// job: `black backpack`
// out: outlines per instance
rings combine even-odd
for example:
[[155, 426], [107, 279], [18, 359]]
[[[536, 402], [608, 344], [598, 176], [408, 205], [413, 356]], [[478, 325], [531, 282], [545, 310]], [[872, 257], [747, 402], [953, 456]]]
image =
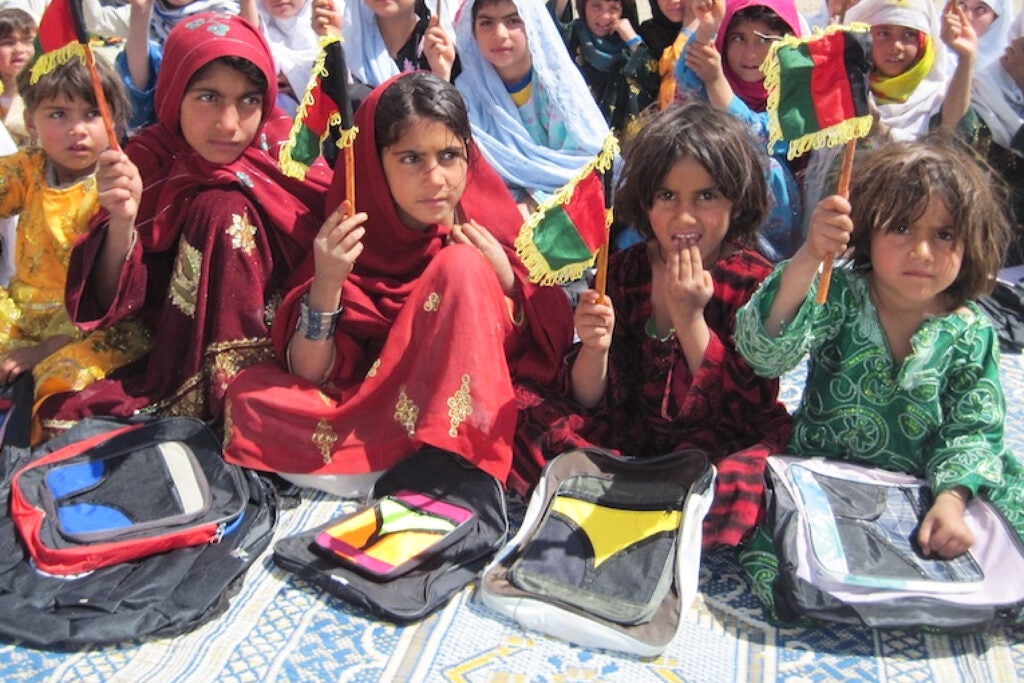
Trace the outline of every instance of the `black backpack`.
[[317, 537], [338, 522], [334, 520], [312, 530], [280, 540], [274, 545], [274, 563], [379, 618], [402, 624], [419, 620], [441, 607], [460, 590], [475, 579], [486, 563], [505, 540], [508, 532], [508, 514], [503, 489], [495, 478], [452, 453], [429, 447], [400, 462], [382, 475], [370, 493], [368, 505], [392, 494], [411, 494], [439, 501], [444, 505], [472, 512], [469, 518], [444, 538], [444, 544], [388, 579], [374, 576], [337, 560], [317, 544]]
[[[32, 559], [10, 513], [0, 518], [0, 638], [23, 641], [35, 646], [64, 648], [86, 644], [103, 644], [177, 635], [191, 630], [223, 612], [249, 566], [269, 545], [277, 517], [276, 497], [272, 488], [260, 476], [222, 462], [223, 471], [208, 478], [213, 499], [241, 496], [242, 511], [209, 542], [174, 549], [72, 575], [60, 576], [41, 571]], [[13, 476], [32, 462], [74, 444], [124, 429], [128, 422], [90, 417], [33, 452], [8, 446], [4, 451], [0, 504], [9, 511]], [[208, 462], [219, 455], [219, 442], [204, 424], [192, 418], [141, 418], [142, 426], [128, 432], [142, 453], [161, 440], [186, 441]], [[125, 543], [138, 542], [129, 534]], [[118, 540], [103, 539], [104, 545]]]

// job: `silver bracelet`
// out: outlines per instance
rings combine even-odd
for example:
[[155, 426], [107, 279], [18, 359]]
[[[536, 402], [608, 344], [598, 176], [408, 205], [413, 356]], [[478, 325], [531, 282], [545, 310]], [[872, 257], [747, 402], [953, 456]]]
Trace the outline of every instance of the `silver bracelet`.
[[311, 309], [308, 303], [310, 294], [306, 293], [300, 298], [300, 314], [296, 326], [296, 331], [301, 334], [307, 339], [313, 341], [324, 341], [334, 336], [338, 319], [344, 308], [340, 303], [338, 309], [332, 312], [322, 312]]

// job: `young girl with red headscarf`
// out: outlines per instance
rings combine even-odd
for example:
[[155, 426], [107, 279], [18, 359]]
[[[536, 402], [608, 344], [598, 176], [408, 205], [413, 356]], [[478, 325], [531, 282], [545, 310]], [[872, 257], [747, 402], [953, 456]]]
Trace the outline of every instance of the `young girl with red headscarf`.
[[266, 42], [256, 28], [238, 16], [205, 13], [179, 25], [170, 33], [154, 96], [159, 122], [137, 133], [122, 152], [109, 150], [101, 156], [97, 176], [100, 194], [110, 211], [98, 215], [87, 237], [73, 250], [68, 277], [67, 304], [73, 320], [84, 330], [103, 329], [125, 318], [138, 317], [154, 332], [151, 354], [74, 396], [51, 399], [40, 410], [44, 425], [56, 429], [94, 413], [127, 416], [139, 411], [214, 419], [221, 415], [223, 395], [229, 380], [242, 368], [273, 355], [268, 329], [287, 278], [309, 251], [323, 217], [323, 194], [327, 187], [327, 166], [315, 167], [303, 183], [284, 176], [276, 166], [277, 146], [284, 140], [291, 122], [276, 108], [276, 71]]
[[[739, 118], [747, 124], [763, 148], [768, 140], [767, 92], [760, 67], [772, 43], [788, 34], [803, 36], [802, 21], [793, 0], [694, 0], [692, 8], [697, 24], [695, 31], [685, 26], [683, 31], [688, 38], [684, 51], [676, 65], [676, 79], [683, 98], [701, 98]], [[764, 254], [775, 261], [792, 255], [802, 242], [802, 209], [797, 171], [786, 159], [787, 145], [776, 145], [776, 152], [770, 159], [770, 179], [773, 207], [762, 228], [759, 246]]]
[[243, 371], [229, 387], [225, 432], [225, 457], [238, 465], [281, 473], [287, 480], [344, 495], [358, 495], [371, 473], [381, 471], [427, 445], [451, 452], [504, 482], [510, 472], [516, 416], [512, 377], [551, 383], [572, 340], [572, 318], [567, 298], [560, 288], [531, 285], [512, 245], [522, 220], [514, 199], [473, 142], [465, 103], [453, 85], [428, 73], [414, 72], [394, 77], [375, 89], [355, 114], [355, 215], [348, 215], [352, 197], [345, 196], [345, 158], [340, 159], [327, 203], [335, 209], [318, 234], [305, 283], [288, 293], [273, 329], [279, 360]]

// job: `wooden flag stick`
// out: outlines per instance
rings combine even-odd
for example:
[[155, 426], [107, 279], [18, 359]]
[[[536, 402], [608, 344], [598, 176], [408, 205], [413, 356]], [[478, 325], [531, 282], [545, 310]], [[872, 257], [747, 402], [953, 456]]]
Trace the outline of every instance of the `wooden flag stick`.
[[84, 43], [85, 59], [89, 71], [96, 102], [105, 126], [109, 144], [112, 150], [121, 151], [118, 137], [109, 105], [105, 95], [92, 48], [88, 43]]
[[355, 169], [354, 144], [350, 144], [345, 147], [343, 152], [345, 156], [345, 196], [349, 201], [347, 217], [350, 217], [356, 213], [355, 198]]
[[612, 210], [613, 202], [612, 193], [613, 189], [612, 176], [612, 169], [608, 168], [602, 175], [605, 207], [606, 212], [605, 219], [605, 235], [604, 242], [598, 252], [596, 265], [595, 290], [598, 295], [598, 303], [607, 304], [607, 298], [605, 297], [608, 266], [608, 258], [611, 246], [610, 237], [610, 229], [612, 221]]
[[[849, 197], [850, 186], [855, 149], [857, 141], [855, 137], [846, 143], [838, 184], [837, 194], [845, 198]], [[816, 299], [817, 304], [822, 304], [827, 300], [833, 266], [834, 254], [828, 253], [822, 267]]]

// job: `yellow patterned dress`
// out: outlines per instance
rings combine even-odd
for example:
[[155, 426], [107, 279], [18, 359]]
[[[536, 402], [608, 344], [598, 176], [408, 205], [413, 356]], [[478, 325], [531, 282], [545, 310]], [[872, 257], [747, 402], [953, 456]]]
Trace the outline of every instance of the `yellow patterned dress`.
[[[65, 306], [64, 292], [71, 249], [88, 228], [89, 221], [99, 208], [95, 177], [89, 176], [67, 187], [54, 187], [48, 182], [46, 157], [41, 149], [30, 149], [0, 158], [0, 216], [20, 215], [17, 231], [14, 274], [6, 288], [0, 287], [0, 361], [15, 349], [33, 346], [58, 335], [68, 335], [72, 341], [38, 363], [33, 370], [37, 405], [48, 396], [69, 391], [77, 391], [106, 376], [108, 372], [138, 358], [148, 350], [151, 340], [145, 328], [136, 322], [123, 323], [106, 330], [84, 334], [72, 324]], [[33, 425], [33, 441], [39, 441], [42, 433]]]

